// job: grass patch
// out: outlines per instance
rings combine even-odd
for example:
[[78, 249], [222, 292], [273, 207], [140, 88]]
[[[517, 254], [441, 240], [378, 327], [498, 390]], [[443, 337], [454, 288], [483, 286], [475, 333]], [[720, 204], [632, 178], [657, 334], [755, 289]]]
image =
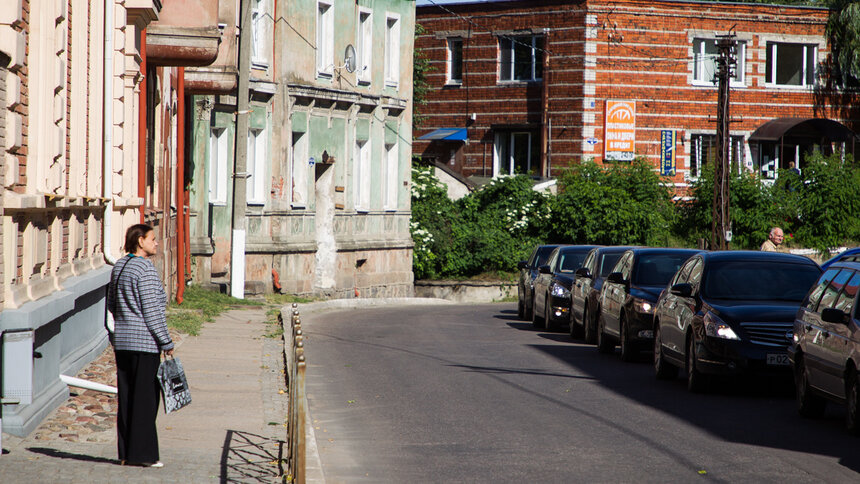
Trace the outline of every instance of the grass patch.
[[278, 322], [278, 316], [282, 307], [292, 303], [307, 303], [315, 300], [291, 295], [279, 294], [269, 294], [261, 301], [234, 298], [229, 295], [195, 286], [190, 286], [185, 289], [182, 305], [172, 301], [167, 307], [167, 323], [169, 327], [189, 335], [198, 335], [204, 323], [213, 321], [217, 316], [226, 311], [238, 307], [258, 307], [262, 306], [266, 308], [266, 321], [267, 328], [264, 336], [268, 338], [282, 337], [283, 329]]
[[182, 305], [172, 302], [167, 307], [167, 321], [168, 327], [173, 328], [183, 333], [191, 335], [198, 335], [203, 323], [213, 321], [216, 316], [233, 307], [240, 306], [260, 306], [265, 304], [264, 302], [239, 299], [217, 292], [204, 289], [198, 286], [190, 286], [185, 289]]

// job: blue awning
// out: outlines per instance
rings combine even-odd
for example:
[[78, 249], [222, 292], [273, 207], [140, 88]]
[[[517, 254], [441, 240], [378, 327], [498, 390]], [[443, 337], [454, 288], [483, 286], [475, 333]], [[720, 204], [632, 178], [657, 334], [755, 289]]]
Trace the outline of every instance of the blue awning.
[[418, 138], [421, 140], [438, 140], [461, 141], [467, 140], [467, 128], [441, 128], [433, 131]]

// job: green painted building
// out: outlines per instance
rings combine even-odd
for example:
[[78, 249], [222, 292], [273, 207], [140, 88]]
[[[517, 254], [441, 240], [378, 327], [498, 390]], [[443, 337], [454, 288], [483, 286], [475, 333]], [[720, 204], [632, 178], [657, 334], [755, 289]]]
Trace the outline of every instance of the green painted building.
[[[245, 271], [245, 293], [281, 292], [352, 297], [408, 296], [412, 294], [412, 240], [409, 232], [414, 2], [407, 0], [252, 0], [251, 110], [248, 140]], [[192, 276], [197, 284], [224, 283], [230, 281], [233, 167], [236, 136], [238, 40], [235, 8], [221, 4], [224, 36], [215, 65], [186, 71], [186, 90], [195, 94], [188, 127], [192, 134], [188, 149], [191, 219]]]

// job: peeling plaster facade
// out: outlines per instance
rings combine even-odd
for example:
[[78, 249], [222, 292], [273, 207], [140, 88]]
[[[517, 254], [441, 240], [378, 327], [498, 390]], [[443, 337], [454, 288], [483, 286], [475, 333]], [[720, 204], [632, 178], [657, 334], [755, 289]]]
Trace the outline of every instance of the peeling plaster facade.
[[[251, 79], [252, 129], [264, 137], [249, 141], [249, 167], [246, 238], [245, 293], [268, 293], [279, 289], [283, 293], [345, 297], [407, 296], [412, 294], [412, 242], [409, 230], [410, 204], [412, 86], [412, 50], [414, 26], [414, 3], [406, 0], [307, 0], [290, 2], [271, 0], [260, 4], [258, 31], [262, 44], [253, 48]], [[235, 139], [235, 84], [238, 46], [229, 40], [222, 43], [217, 63], [205, 69], [190, 71], [187, 77], [201, 80], [193, 86], [201, 95], [194, 97], [192, 214], [191, 231], [195, 281], [204, 284], [225, 284], [229, 282], [233, 151]], [[236, 23], [236, 9], [222, 4], [220, 21], [225, 27], [225, 39], [235, 39], [229, 32]], [[347, 44], [356, 48], [357, 68], [352, 73], [343, 65]], [[252, 152], [266, 160], [252, 169]]]

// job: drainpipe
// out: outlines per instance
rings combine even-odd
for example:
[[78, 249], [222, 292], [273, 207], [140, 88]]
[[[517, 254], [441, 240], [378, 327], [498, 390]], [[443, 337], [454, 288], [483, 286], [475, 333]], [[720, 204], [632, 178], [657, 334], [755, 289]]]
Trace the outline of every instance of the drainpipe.
[[105, 210], [103, 220], [103, 250], [105, 259], [108, 264], [114, 265], [117, 259], [112, 255], [111, 227], [111, 221], [113, 209], [112, 177], [113, 176], [112, 159], [112, 91], [113, 51], [112, 44], [114, 0], [104, 0], [104, 93], [103, 116], [103, 196], [105, 200]]
[[177, 246], [176, 260], [177, 264], [177, 291], [176, 300], [180, 305], [183, 301], [185, 282], [185, 239], [185, 201], [184, 178], [185, 154], [185, 102], [184, 79], [184, 67], [178, 67], [177, 94], [178, 101], [177, 114], [177, 159], [176, 190], [177, 212], [177, 232], [176, 236]]
[[61, 374], [59, 377], [61, 381], [70, 386], [114, 394], [117, 394], [117, 388], [112, 386], [86, 380]]
[[138, 194], [141, 198], [141, 204], [139, 208], [140, 216], [140, 223], [145, 223], [145, 204], [146, 182], [147, 148], [147, 79], [146, 28], [143, 28], [140, 34], [140, 53], [141, 59], [140, 68], [142, 76], [142, 81], [140, 82], [139, 103], [138, 138]]

